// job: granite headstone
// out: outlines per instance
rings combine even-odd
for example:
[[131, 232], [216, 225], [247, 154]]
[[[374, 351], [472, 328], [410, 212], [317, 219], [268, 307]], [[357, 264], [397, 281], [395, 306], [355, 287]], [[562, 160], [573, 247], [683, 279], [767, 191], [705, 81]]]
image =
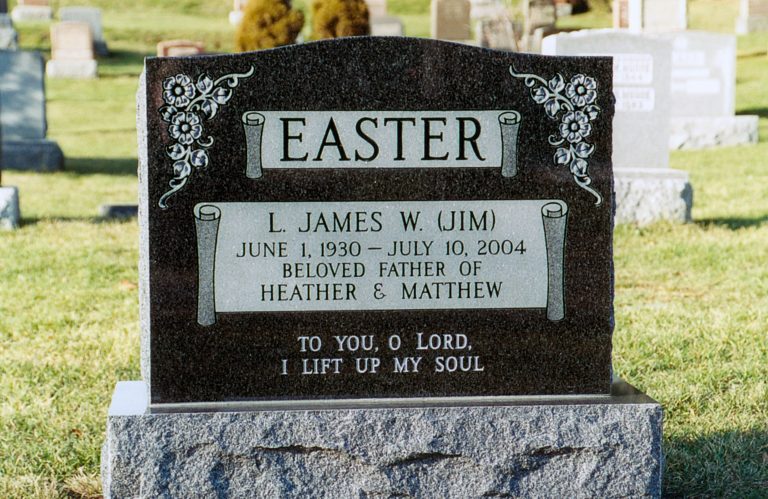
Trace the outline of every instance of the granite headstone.
[[679, 31], [687, 29], [687, 0], [613, 0], [613, 28], [628, 28], [634, 31], [660, 32]]
[[18, 34], [13, 25], [11, 17], [5, 13], [0, 13], [0, 50], [14, 50], [18, 49]]
[[615, 168], [642, 167], [665, 168], [669, 166], [669, 156], [667, 144], [669, 133], [671, 54], [671, 42], [651, 37], [608, 30], [584, 30], [578, 32], [554, 35], [544, 40], [544, 53], [554, 55], [603, 55], [613, 57], [614, 65], [613, 81], [616, 100], [616, 114], [614, 120], [614, 133], [613, 160]]
[[52, 58], [46, 63], [46, 73], [49, 78], [68, 78], [91, 79], [97, 77], [98, 69], [98, 64], [95, 59], [93, 37], [89, 23], [74, 21], [65, 21], [51, 25], [51, 46]]
[[641, 17], [638, 19], [630, 15], [629, 28], [650, 32], [657, 32], [680, 31], [687, 29], [687, 0], [628, 0], [632, 3], [640, 3], [639, 9], [634, 9], [630, 6], [630, 13], [641, 12]]
[[692, 192], [687, 173], [669, 169], [669, 149], [671, 97], [671, 64], [672, 42], [655, 36], [612, 30], [584, 30], [577, 32], [555, 35], [544, 39], [544, 53], [555, 55], [601, 55], [612, 56], [614, 61], [613, 90], [616, 100], [613, 141], [613, 162], [616, 175], [617, 221], [646, 223], [661, 219], [683, 222], [690, 220]]
[[732, 116], [735, 112], [736, 58], [736, 37], [731, 35], [697, 31], [688, 31], [661, 35], [660, 38], [670, 40], [672, 44], [671, 75], [671, 116], [676, 117], [688, 117], [692, 116], [711, 117]]
[[472, 39], [470, 21], [470, 5], [469, 0], [431, 0], [431, 15], [430, 20], [431, 38], [440, 40], [459, 41], [464, 41]]
[[692, 31], [686, 31], [659, 35], [663, 39], [672, 41], [670, 149], [699, 149], [718, 146], [731, 146], [757, 142], [759, 117], [755, 115], [735, 115], [736, 59], [736, 37], [732, 35]]
[[0, 0], [0, 13], [8, 13], [7, 0]]
[[[118, 385], [110, 415], [102, 463], [106, 498], [173, 489], [178, 494], [298, 496], [451, 496], [599, 492], [627, 496], [660, 494], [660, 411], [657, 404], [611, 381], [613, 310], [611, 125], [613, 120], [612, 65], [608, 58], [543, 58], [429, 40], [363, 37], [329, 41], [238, 55], [147, 59], [138, 97], [140, 177], [140, 291], [143, 383]], [[514, 469], [528, 458], [548, 463], [521, 475]], [[589, 478], [573, 481], [574, 472]]]
[[470, 9], [470, 18], [475, 21], [503, 17], [508, 15], [508, 6], [501, 0], [471, 0]]
[[170, 40], [157, 43], [157, 57], [175, 57], [199, 55], [205, 53], [205, 45], [201, 42], [186, 40]]
[[381, 17], [370, 18], [370, 22], [371, 36], [404, 36], [404, 27], [402, 21], [397, 16], [383, 16]]
[[12, 230], [18, 228], [20, 220], [19, 192], [17, 187], [11, 186], [0, 185], [0, 229], [5, 230]]
[[4, 140], [40, 139], [46, 136], [45, 94], [43, 90], [42, 67], [42, 58], [38, 52], [18, 51], [0, 51], [0, 63], [2, 63], [0, 95], [2, 99], [0, 118]]
[[[613, 0], [612, 7], [613, 27], [619, 29], [629, 27], [630, 11], [629, 13], [630, 5], [630, 0]], [[638, 4], [632, 4], [636, 9]], [[636, 13], [634, 16], [638, 17]]]
[[479, 20], [477, 24], [477, 33], [480, 46], [493, 49], [504, 50], [518, 50], [519, 46], [517, 40], [513, 21], [507, 17], [498, 17]]
[[49, 0], [17, 0], [16, 5], [12, 10], [11, 13], [14, 22], [37, 21], [46, 21], [52, 19], [52, 10]]
[[20, 219], [19, 192], [17, 187], [13, 186], [8, 186], [0, 184], [0, 230], [12, 230], [19, 227]]
[[59, 11], [59, 17], [61, 21], [69, 21], [84, 22], [89, 24], [93, 38], [94, 52], [100, 56], [105, 56], [109, 55], [107, 44], [104, 38], [102, 20], [101, 10], [97, 8], [87, 7], [62, 7]]
[[0, 125], [2, 129], [2, 163], [4, 169], [55, 170], [60, 169], [63, 163], [63, 157], [60, 147], [54, 142], [46, 139], [46, 119], [43, 59], [39, 52], [0, 50], [0, 107], [3, 111], [0, 115]]
[[[5, 230], [11, 230], [17, 228], [20, 220], [19, 199], [18, 188], [11, 186], [6, 186], [2, 184], [2, 141], [0, 140], [0, 229]], [[2, 138], [2, 128], [0, 122], [0, 139]], [[0, 114], [3, 112], [0, 106]]]
[[371, 36], [404, 36], [404, 27], [402, 22], [398, 17], [388, 15], [386, 0], [366, 0], [369, 16], [370, 32]]
[[[589, 67], [567, 59], [549, 63], [482, 51], [461, 51], [450, 45], [376, 40], [372, 42], [309, 45], [306, 50], [269, 51], [259, 56], [146, 61], [148, 153], [146, 199], [149, 301], [144, 304], [151, 320], [149, 368], [153, 404], [330, 398], [608, 393], [610, 383], [611, 289], [610, 60], [592, 60]], [[564, 236], [544, 233], [550, 218], [568, 233], [568, 256], [559, 270], [548, 266], [558, 249], [546, 244]], [[474, 79], [439, 77], [411, 69], [421, 57], [440, 67], [460, 67]], [[392, 366], [407, 359], [423, 359], [417, 372], [405, 377]], [[557, 107], [557, 99], [584, 87], [586, 95]], [[349, 50], [357, 50], [354, 61], [329, 62]], [[309, 88], [300, 86], [301, 68], [317, 83]], [[388, 61], [387, 77], [377, 78], [380, 59]], [[554, 94], [540, 84], [553, 78], [558, 83]], [[547, 277], [568, 275], [558, 289]], [[344, 340], [367, 342], [364, 350], [348, 346]], [[230, 358], [227, 363], [207, 362], [213, 357]], [[459, 371], [452, 369], [456, 358], [464, 363]], [[365, 376], [365, 361], [376, 375]]]
[[366, 5], [368, 9], [369, 15], [371, 19], [379, 17], [384, 17], [388, 16], [387, 4], [387, 0], [365, 0]]
[[573, 4], [566, 0], [556, 0], [556, 14], [558, 18], [567, 17], [573, 15]]
[[542, 48], [541, 46], [543, 38], [556, 32], [557, 10], [554, 0], [525, 0], [522, 2], [523, 12], [523, 34], [521, 42], [522, 47], [526, 52], [537, 53], [541, 53]]
[[527, 32], [531, 33], [538, 28], [553, 28], [557, 20], [557, 12], [555, 0], [524, 0], [522, 3], [525, 27]]
[[754, 32], [763, 32], [768, 31], [768, 0], [740, 0], [740, 13], [736, 23], [736, 34], [746, 34]]

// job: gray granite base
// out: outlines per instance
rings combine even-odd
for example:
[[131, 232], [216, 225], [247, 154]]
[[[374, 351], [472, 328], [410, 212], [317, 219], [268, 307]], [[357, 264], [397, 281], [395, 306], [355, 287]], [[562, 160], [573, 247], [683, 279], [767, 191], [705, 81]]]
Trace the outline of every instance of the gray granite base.
[[101, 465], [104, 497], [108, 498], [199, 497], [313, 497], [320, 498], [427, 497], [456, 498], [481, 497], [659, 497], [661, 492], [662, 456], [662, 410], [659, 404], [622, 382], [615, 383], [612, 396], [516, 399], [502, 402], [477, 399], [473, 405], [424, 405], [417, 407], [350, 407], [186, 413], [149, 413], [144, 382], [122, 382], [117, 385], [109, 412]]
[[95, 79], [98, 75], [98, 63], [94, 60], [49, 60], [46, 64], [46, 75], [51, 78], [86, 79]]
[[695, 150], [716, 147], [735, 146], [749, 144], [754, 144], [758, 143], [759, 116], [755, 115], [739, 115], [741, 116], [700, 118], [670, 118], [670, 137], [669, 146], [670, 150]]
[[688, 173], [684, 171], [665, 168], [616, 168], [614, 172], [614, 187], [616, 207], [615, 224], [631, 223], [643, 225], [659, 221], [668, 221], [678, 223], [686, 223], [691, 221], [691, 213], [693, 202], [693, 189], [690, 183]]
[[8, 186], [0, 187], [0, 229], [11, 230], [18, 228], [20, 219], [19, 193], [17, 187]]
[[47, 21], [52, 19], [52, 11], [51, 7], [41, 6], [24, 6], [18, 5], [11, 10], [11, 17], [14, 22], [41, 21]]
[[51, 171], [60, 170], [63, 166], [64, 159], [62, 151], [56, 142], [45, 139], [38, 140], [11, 140], [3, 141], [2, 146], [2, 164], [4, 169], [46, 171]]

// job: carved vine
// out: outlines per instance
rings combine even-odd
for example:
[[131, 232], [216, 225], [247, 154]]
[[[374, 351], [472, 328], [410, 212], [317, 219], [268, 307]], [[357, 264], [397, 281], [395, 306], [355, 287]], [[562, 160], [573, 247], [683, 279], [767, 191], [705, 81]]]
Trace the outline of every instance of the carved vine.
[[596, 105], [598, 85], [594, 78], [581, 74], [576, 74], [566, 81], [562, 74], [558, 73], [548, 80], [533, 74], [519, 73], [511, 66], [509, 70], [513, 77], [524, 80], [526, 86], [531, 89], [531, 98], [538, 104], [543, 105], [547, 116], [554, 121], [560, 121], [556, 133], [548, 136], [548, 143], [556, 149], [553, 158], [554, 164], [567, 166], [575, 181], [579, 186], [592, 194], [596, 199], [596, 205], [601, 205], [603, 196], [591, 187], [592, 180], [589, 173], [589, 160], [597, 148], [588, 141], [593, 129], [592, 123], [600, 114], [601, 108]]
[[162, 118], [168, 125], [168, 133], [175, 143], [167, 148], [166, 154], [173, 162], [173, 177], [169, 182], [170, 189], [159, 199], [159, 206], [166, 210], [169, 198], [185, 187], [193, 171], [206, 168], [210, 162], [208, 150], [214, 143], [213, 137], [205, 134], [204, 122], [213, 119], [217, 114], [221, 106], [227, 104], [233, 95], [233, 89], [244, 79], [254, 75], [253, 66], [246, 73], [233, 73], [222, 76], [215, 80], [205, 73], [199, 75], [195, 82], [188, 75], [180, 74], [166, 78], [162, 83], [163, 91], [162, 96], [166, 105], [159, 109]]

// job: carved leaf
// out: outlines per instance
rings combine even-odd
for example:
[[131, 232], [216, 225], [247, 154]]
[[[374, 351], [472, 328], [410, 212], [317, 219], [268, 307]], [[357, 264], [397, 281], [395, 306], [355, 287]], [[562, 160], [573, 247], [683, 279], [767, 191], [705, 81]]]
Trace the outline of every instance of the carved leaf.
[[214, 90], [212, 94], [212, 97], [215, 102], [221, 105], [225, 104], [229, 101], [232, 96], [232, 91], [231, 89], [219, 87]]
[[206, 74], [203, 74], [198, 77], [197, 87], [202, 94], [206, 94], [212, 90], [214, 84], [212, 79]]
[[588, 165], [587, 161], [579, 158], [575, 158], [571, 163], [570, 170], [573, 175], [579, 177], [588, 177]]
[[546, 101], [544, 105], [545, 111], [548, 116], [553, 119], [556, 119], [558, 113], [562, 107], [559, 101], [555, 99], [551, 99]]
[[187, 155], [187, 148], [177, 143], [172, 146], [168, 148], [168, 153], [169, 157], [175, 161], [180, 159]]
[[534, 90], [532, 90], [531, 94], [534, 101], [539, 104], [543, 104], [548, 99], [549, 95], [544, 87], [539, 87]]
[[159, 109], [163, 120], [167, 122], [170, 122], [174, 116], [178, 114], [179, 112], [177, 108], [173, 106], [164, 106]]
[[579, 157], [585, 159], [592, 155], [595, 149], [595, 146], [585, 142], [581, 142], [575, 145], [575, 155]]
[[206, 98], [201, 104], [201, 108], [204, 114], [206, 115], [207, 119], [211, 119], [217, 114], [219, 106], [217, 102], [210, 98]]
[[208, 165], [209, 159], [206, 151], [202, 149], [199, 149], [192, 152], [190, 156], [190, 161], [192, 165], [197, 168], [204, 168]]
[[565, 88], [565, 84], [562, 75], [558, 73], [548, 82], [548, 86], [551, 91], [555, 93], [559, 93]]
[[173, 169], [175, 177], [180, 178], [186, 177], [190, 175], [191, 171], [191, 166], [188, 162], [183, 160], [180, 160], [173, 163]]
[[558, 148], [555, 154], [555, 160], [556, 164], [560, 164], [564, 165], [569, 163], [571, 159], [571, 153], [569, 149], [565, 148]]

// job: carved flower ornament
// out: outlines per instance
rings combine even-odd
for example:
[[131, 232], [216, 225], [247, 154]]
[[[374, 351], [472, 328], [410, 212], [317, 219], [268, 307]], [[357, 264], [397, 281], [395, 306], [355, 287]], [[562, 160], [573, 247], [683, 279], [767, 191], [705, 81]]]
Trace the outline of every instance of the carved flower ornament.
[[578, 143], [585, 139], [591, 132], [591, 128], [592, 128], [587, 115], [580, 111], [572, 111], [565, 114], [559, 127], [560, 132], [562, 137], [571, 143]]
[[173, 162], [173, 177], [169, 182], [170, 189], [159, 199], [159, 206], [164, 209], [168, 207], [167, 202], [170, 197], [183, 188], [194, 170], [209, 166], [209, 157], [207, 151], [214, 143], [214, 138], [205, 135], [203, 123], [215, 117], [220, 107], [228, 103], [241, 79], [249, 78], [255, 72], [252, 66], [248, 72], [228, 74], [214, 80], [205, 73], [198, 76], [196, 83], [187, 75], [179, 74], [166, 78], [162, 84], [162, 97], [166, 105], [159, 109], [162, 118], [168, 125], [168, 134], [176, 142], [167, 148], [166, 154]]
[[163, 83], [164, 92], [163, 93], [163, 98], [166, 103], [172, 106], [176, 106], [181, 108], [186, 107], [194, 96], [195, 92], [194, 86], [190, 78], [185, 75], [180, 74], [173, 77], [166, 78]]
[[172, 138], [177, 139], [180, 144], [186, 145], [190, 145], [196, 140], [200, 138], [203, 129], [201, 124], [199, 116], [191, 112], [177, 112], [171, 117], [169, 131]]
[[583, 75], [575, 75], [565, 87], [566, 95], [576, 107], [582, 107], [594, 103], [597, 97], [597, 93], [596, 91], [597, 85], [594, 79]]
[[588, 139], [592, 132], [592, 122], [598, 117], [601, 110], [595, 103], [597, 96], [597, 82], [593, 78], [580, 74], [575, 75], [567, 82], [559, 72], [548, 81], [536, 75], [516, 72], [512, 66], [509, 70], [513, 77], [524, 80], [526, 86], [530, 88], [533, 101], [544, 106], [544, 110], [549, 118], [559, 122], [558, 129], [559, 134], [550, 135], [547, 142], [556, 149], [553, 159], [555, 164], [568, 166], [575, 182], [581, 187], [596, 197], [596, 205], [602, 204], [603, 196], [591, 187], [592, 180], [589, 174], [589, 159], [595, 151], [595, 145], [589, 143]]

